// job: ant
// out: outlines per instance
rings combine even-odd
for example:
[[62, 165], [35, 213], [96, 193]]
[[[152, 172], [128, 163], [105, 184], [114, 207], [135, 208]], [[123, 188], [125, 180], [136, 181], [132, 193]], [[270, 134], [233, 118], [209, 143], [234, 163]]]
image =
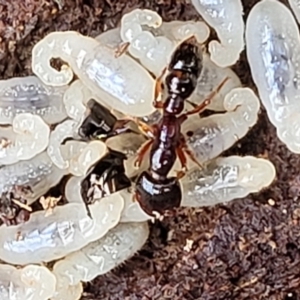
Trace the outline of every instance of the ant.
[[[181, 131], [181, 125], [187, 119], [189, 115], [198, 114], [210, 103], [212, 99], [219, 91], [228, 79], [227, 77], [200, 105], [194, 105], [192, 110], [183, 113], [185, 102], [190, 102], [186, 99], [194, 92], [203, 67], [203, 62], [202, 49], [197, 43], [195, 37], [191, 37], [179, 45], [175, 50], [171, 58], [169, 65], [163, 70], [162, 74], [156, 81], [154, 107], [158, 109], [162, 109], [162, 116], [159, 122], [153, 126], [149, 126], [140, 121], [135, 120], [143, 131], [152, 137], [141, 149], [137, 158], [136, 165], [140, 165], [146, 152], [151, 148], [150, 153], [150, 165], [149, 170], [141, 173], [137, 178], [136, 185], [135, 197], [145, 212], [151, 215], [155, 212], [161, 214], [165, 211], [180, 206], [182, 195], [179, 179], [182, 178], [187, 170], [187, 162], [186, 155], [188, 155], [197, 165], [201, 167], [191, 151], [189, 150], [184, 137]], [[177, 172], [177, 177], [167, 177], [178, 157], [181, 163], [182, 170]], [[165, 79], [165, 83], [167, 90], [167, 96], [165, 101], [157, 101], [162, 92], [162, 78], [168, 69], [168, 73]]]

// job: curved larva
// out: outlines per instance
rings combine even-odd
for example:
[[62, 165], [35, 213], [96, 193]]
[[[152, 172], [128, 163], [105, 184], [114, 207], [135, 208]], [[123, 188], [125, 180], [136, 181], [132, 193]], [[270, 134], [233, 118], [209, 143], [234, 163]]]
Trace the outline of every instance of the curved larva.
[[8, 227], [4, 226], [0, 226], [0, 259], [8, 263], [24, 265], [31, 263], [49, 262], [60, 258], [72, 252], [80, 249], [89, 243], [98, 239], [105, 235], [109, 230], [118, 224], [124, 206], [124, 202], [122, 198], [112, 194], [89, 206], [92, 218], [88, 217], [85, 205], [80, 203], [72, 203], [56, 207], [51, 215], [46, 215], [44, 211], [39, 211], [32, 214], [29, 221], [23, 224]]
[[162, 19], [156, 12], [146, 9], [135, 9], [128, 13], [123, 16], [121, 20], [121, 37], [123, 41], [131, 41], [131, 39], [137, 36], [143, 32], [143, 30], [142, 26], [147, 26], [152, 28], [156, 28], [160, 27], [162, 23]]
[[29, 160], [19, 162], [15, 164], [4, 166], [0, 169], [0, 194], [1, 194], [10, 190], [15, 186], [24, 187], [28, 187], [32, 190], [26, 193], [26, 198], [29, 204], [33, 202], [47, 192], [51, 187], [56, 185], [61, 179], [65, 174], [63, 171], [55, 167], [53, 163], [45, 152], [40, 154]]
[[11, 300], [47, 300], [54, 295], [56, 288], [57, 281], [55, 277], [46, 267], [33, 265], [28, 265], [23, 268], [19, 269], [10, 265], [0, 264], [0, 299]]
[[79, 122], [74, 120], [67, 120], [62, 123], [58, 124], [52, 132], [51, 132], [49, 140], [49, 144], [47, 149], [47, 153], [53, 162], [58, 168], [63, 169], [67, 169], [69, 166], [69, 162], [63, 158], [63, 156], [61, 152], [61, 144], [68, 138], [74, 138], [78, 132]]
[[242, 157], [234, 156], [223, 158], [218, 158], [210, 163], [202, 170], [195, 168], [189, 171], [181, 181], [184, 196], [181, 205], [183, 206], [194, 207], [211, 206], [216, 204], [230, 201], [238, 198], [242, 198], [251, 193], [255, 193], [268, 186], [272, 183], [276, 175], [276, 170], [272, 163], [267, 160], [250, 156]]
[[87, 110], [86, 106], [88, 102], [92, 97], [92, 93], [85, 86], [80, 80], [75, 80], [69, 87], [64, 94], [63, 99], [63, 101], [67, 115], [72, 119], [73, 119], [79, 122], [82, 121]]
[[[76, 32], [68, 31], [66, 32], [52, 32], [34, 46], [32, 53], [32, 68], [34, 73], [46, 84], [56, 86], [60, 86], [68, 84], [73, 79], [73, 71], [87, 88], [95, 95], [97, 95], [97, 100], [110, 108], [117, 108], [121, 112], [128, 115], [143, 116], [149, 114], [154, 111], [152, 104], [154, 93], [154, 81], [150, 74], [135, 61], [125, 54], [115, 58], [115, 50], [99, 43], [94, 39], [81, 35]], [[50, 66], [50, 62], [51, 58], [60, 58], [68, 64], [58, 71]]]
[[29, 114], [31, 113], [22, 113], [15, 116], [12, 123], [12, 127], [0, 127], [0, 138], [1, 142], [0, 147], [0, 165], [6, 165], [15, 163], [21, 160], [27, 160], [32, 158], [36, 155], [40, 153], [45, 150], [48, 145], [49, 140], [50, 128], [43, 120], [40, 116]]
[[53, 124], [58, 123], [65, 119], [67, 115], [63, 104], [62, 99], [67, 87], [55, 87], [47, 86], [35, 76], [30, 76], [26, 77], [14, 78], [0, 81], [0, 124], [12, 124], [14, 117], [21, 113], [29, 113], [40, 116], [47, 124]]
[[265, 0], [255, 5], [248, 17], [246, 29], [247, 54], [253, 78], [259, 92], [259, 95], [266, 109], [269, 118], [272, 123], [277, 129], [277, 134], [280, 140], [284, 142], [290, 150], [296, 153], [300, 153], [300, 111], [299, 101], [300, 77], [299, 73], [300, 69], [300, 38], [297, 24], [288, 8], [280, 2], [272, 0]]
[[[78, 251], [72, 253], [62, 260], [61, 260], [54, 265], [53, 272], [58, 278], [67, 278], [70, 285], [75, 285], [82, 281], [87, 282], [92, 280], [98, 276], [106, 273], [133, 256], [145, 243], [149, 235], [149, 230], [147, 222], [141, 223], [123, 223], [118, 225], [107, 233], [103, 238], [89, 244]], [[64, 289], [61, 285], [61, 293], [64, 293]]]
[[218, 0], [214, 1], [208, 0], [191, 0], [194, 6], [198, 12], [209, 25], [214, 28], [219, 38], [220, 42], [214, 40], [209, 43], [209, 52], [210, 52], [212, 61], [221, 67], [226, 67], [235, 64], [239, 57], [241, 52], [244, 48], [244, 28], [245, 26], [243, 20], [243, 8], [240, 0], [232, 0], [228, 1]]
[[228, 93], [233, 89], [241, 86], [241, 82], [238, 76], [229, 68], [221, 68], [211, 61], [211, 59], [208, 54], [203, 54], [203, 69], [197, 83], [196, 89], [189, 99], [191, 102], [199, 104], [204, 101], [211, 92], [215, 90], [222, 81], [227, 77], [228, 79], [227, 81], [217, 94], [215, 95], [207, 109], [218, 111], [224, 111], [224, 99], [227, 93]]
[[189, 21], [177, 21], [163, 22], [161, 26], [157, 30], [153, 31], [156, 36], [160, 36], [162, 35], [177, 43], [179, 43], [187, 39], [188, 37], [195, 36], [198, 43], [203, 44], [207, 41], [210, 33], [210, 29], [204, 22], [200, 21], [193, 21], [187, 20]]
[[165, 66], [167, 63], [167, 57], [162, 53], [167, 52], [171, 53], [173, 48], [173, 43], [167, 38], [163, 36], [156, 38], [151, 32], [146, 30], [144, 31], [142, 26], [146, 25], [151, 28], [156, 28], [160, 27], [162, 23], [162, 19], [156, 12], [149, 10], [136, 9], [122, 16], [120, 34], [123, 42], [129, 42], [130, 44], [128, 48], [129, 53], [134, 57], [140, 60], [143, 65], [157, 76], [162, 70], [161, 66]]
[[[167, 64], [176, 46], [181, 42], [194, 35], [195, 35], [199, 43], [204, 43], [209, 35], [209, 28], [202, 22], [184, 21], [175, 21], [167, 23], [163, 23], [161, 18], [156, 12], [145, 9], [136, 9], [123, 16], [121, 21], [120, 36], [123, 42], [130, 42], [128, 50], [131, 55], [140, 61], [142, 65], [146, 67], [151, 72], [157, 76], [159, 76]], [[112, 31], [112, 35], [110, 38], [107, 33], [102, 39], [101, 35], [98, 39], [106, 41], [112, 44], [117, 40], [117, 35], [115, 31]]]
[[75, 176], [84, 176], [90, 168], [106, 154], [107, 154], [107, 147], [104, 142], [100, 141], [92, 141], [88, 143], [80, 141], [69, 141], [65, 144], [60, 146], [62, 156], [64, 160], [68, 165], [68, 173], [69, 173]]
[[119, 192], [122, 196], [124, 200], [124, 208], [121, 215], [120, 223], [143, 222], [153, 219], [152, 218], [152, 217], [145, 213], [140, 206], [138, 202], [134, 200], [134, 188], [132, 189], [125, 189]]
[[254, 126], [257, 121], [260, 104], [258, 99], [252, 90], [248, 88], [235, 88], [226, 95], [224, 102], [225, 113], [221, 114], [214, 114], [208, 117], [201, 119], [197, 116], [190, 117], [187, 121], [183, 123], [182, 132], [185, 134], [188, 147], [192, 150], [195, 156], [200, 163], [203, 163], [218, 156], [225, 150], [229, 148], [247, 133], [252, 126]]
[[56, 276], [57, 281], [56, 286], [56, 290], [54, 296], [52, 296], [50, 300], [80, 300], [83, 292], [83, 286], [81, 282], [78, 283], [73, 285], [69, 284], [68, 278], [64, 277], [59, 274], [55, 274]]
[[82, 182], [85, 178], [85, 176], [72, 176], [67, 182], [65, 188], [65, 197], [68, 201], [70, 203], [84, 203], [84, 201], [81, 194], [81, 184]]

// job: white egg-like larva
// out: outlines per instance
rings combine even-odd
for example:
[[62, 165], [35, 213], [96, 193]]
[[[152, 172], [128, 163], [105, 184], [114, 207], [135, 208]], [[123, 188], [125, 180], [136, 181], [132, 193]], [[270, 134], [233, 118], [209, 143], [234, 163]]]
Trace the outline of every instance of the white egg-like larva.
[[[105, 45], [100, 44], [96, 40], [72, 31], [64, 32], [53, 32], [49, 34], [35, 45], [32, 52], [32, 67], [33, 71], [45, 84], [55, 86], [62, 86], [71, 82], [74, 72], [86, 87], [96, 96], [95, 99], [109, 108], [113, 108], [127, 115], [142, 116], [152, 113], [155, 110], [152, 104], [154, 94], [155, 82], [151, 75], [132, 58], [125, 54], [116, 57], [116, 50]], [[60, 58], [68, 64], [63, 66], [59, 72], [50, 66], [50, 60], [54, 57]]]
[[[141, 223], [123, 223], [118, 225], [107, 233], [103, 238], [89, 244], [78, 251], [72, 253], [56, 263], [53, 268], [53, 272], [58, 278], [62, 278], [64, 282], [68, 282], [70, 286], [75, 286], [82, 281], [87, 282], [92, 280], [97, 276], [104, 274], [108, 272], [120, 264], [134, 255], [145, 243], [149, 234], [149, 230], [147, 222]], [[66, 285], [64, 286], [60, 286], [59, 290], [61, 294], [65, 294]]]
[[276, 174], [276, 171], [272, 163], [267, 160], [248, 156], [243, 157], [235, 156], [229, 156], [231, 157], [218, 158], [210, 163], [202, 170], [198, 168], [191, 169], [181, 181], [184, 196], [180, 205], [190, 207], [197, 207], [210, 206], [244, 197], [249, 194], [257, 192], [271, 184], [275, 178]]
[[266, 109], [269, 118], [271, 122], [277, 129], [277, 135], [287, 146], [293, 152], [300, 153], [300, 82], [300, 38], [298, 26], [290, 10], [283, 4], [274, 0], [264, 0], [255, 5], [248, 16], [246, 31], [247, 54], [253, 78], [258, 90], [262, 102]]
[[27, 160], [32, 158], [36, 155], [42, 152], [47, 148], [49, 141], [50, 128], [43, 120], [40, 116], [27, 113], [22, 113], [15, 116], [12, 123], [12, 127], [0, 127], [0, 136], [1, 140], [0, 147], [0, 165], [6, 165], [15, 163], [21, 160]]
[[241, 138], [246, 135], [250, 128], [255, 125], [257, 121], [260, 104], [259, 100], [252, 90], [248, 88], [235, 88], [226, 95], [223, 105], [226, 112], [221, 114], [214, 114], [204, 118], [200, 118], [196, 115], [189, 118], [182, 126], [182, 133], [186, 135], [186, 142], [189, 148], [193, 151], [194, 155], [201, 164], [219, 156], [224, 151], [229, 148]]
[[62, 102], [63, 96], [68, 86], [56, 87], [46, 86], [38, 77], [32, 76], [28, 76], [26, 77], [18, 77], [0, 81], [0, 124], [12, 124], [13, 118], [17, 115], [23, 113], [29, 113], [40, 116], [47, 124], [52, 124], [59, 123], [67, 117], [66, 111]]
[[107, 197], [105, 197], [89, 206], [91, 217], [88, 216], [86, 208], [83, 203], [72, 203], [56, 207], [51, 214], [46, 215], [44, 211], [39, 211], [32, 213], [30, 219], [26, 223], [8, 227], [4, 226], [0, 226], [0, 259], [11, 264], [18, 264], [23, 265], [33, 263], [49, 262], [62, 257], [73, 251], [79, 250], [90, 242], [98, 239], [103, 236], [112, 228], [118, 224], [124, 207], [124, 200], [116, 194], [112, 194]]
[[209, 0], [192, 0], [193, 5], [202, 17], [210, 26], [214, 28], [219, 38], [220, 42], [214, 40], [209, 43], [209, 51], [213, 62], [222, 67], [230, 66], [235, 64], [239, 58], [241, 52], [244, 48], [244, 32], [243, 9], [241, 0], [232, 0], [228, 1], [218, 0], [213, 1]]

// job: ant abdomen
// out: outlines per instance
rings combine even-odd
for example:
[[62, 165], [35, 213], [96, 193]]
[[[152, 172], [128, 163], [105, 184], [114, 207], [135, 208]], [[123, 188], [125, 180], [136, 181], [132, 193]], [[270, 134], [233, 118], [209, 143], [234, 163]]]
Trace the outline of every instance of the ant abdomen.
[[142, 172], [138, 178], [136, 184], [136, 198], [139, 203], [141, 207], [147, 214], [152, 215], [154, 211], [162, 214], [166, 211], [180, 206], [182, 195], [181, 188], [177, 178], [175, 177], [166, 178], [165, 180], [161, 181], [162, 180], [157, 181], [147, 172]]

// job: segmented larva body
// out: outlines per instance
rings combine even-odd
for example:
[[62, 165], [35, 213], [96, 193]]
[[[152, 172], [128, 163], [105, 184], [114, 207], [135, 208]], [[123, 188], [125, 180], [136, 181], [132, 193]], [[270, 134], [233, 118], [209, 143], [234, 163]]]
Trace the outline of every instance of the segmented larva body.
[[244, 32], [243, 9], [241, 0], [234, 0], [228, 1], [218, 0], [214, 1], [208, 0], [192, 0], [193, 5], [206, 22], [212, 27], [214, 28], [219, 38], [220, 42], [214, 40], [210, 42], [208, 48], [213, 62], [222, 67], [230, 66], [235, 64], [239, 58], [241, 52], [244, 48]]
[[[154, 81], [150, 74], [129, 56], [125, 54], [116, 59], [116, 50], [105, 45], [100, 44], [94, 39], [81, 35], [77, 32], [68, 31], [64, 32], [54, 32], [49, 34], [34, 46], [32, 54], [32, 67], [33, 71], [45, 84], [53, 86], [63, 86], [69, 84], [73, 78], [73, 73], [96, 95], [99, 102], [111, 108], [116, 108], [121, 112], [128, 115], [144, 116], [154, 111], [152, 104], [154, 93]], [[67, 63], [59, 72], [50, 66], [50, 60], [55, 57], [60, 58]]]
[[49, 262], [62, 257], [73, 251], [77, 250], [91, 242], [98, 239], [103, 236], [112, 228], [118, 224], [124, 205], [123, 199], [114, 194], [104, 198], [90, 206], [92, 219], [87, 215], [85, 207], [83, 203], [72, 203], [56, 207], [52, 214], [45, 216], [45, 211], [39, 211], [32, 214], [29, 222], [15, 226], [8, 227], [0, 226], [1, 235], [0, 242], [0, 256], [1, 260], [12, 264], [18, 264], [23, 265], [33, 263]]
[[300, 61], [300, 39], [298, 27], [292, 14], [286, 6], [279, 2], [274, 0], [264, 0], [255, 5], [248, 17], [246, 29], [247, 55], [251, 69], [252, 76], [258, 89], [259, 95], [266, 110], [269, 118], [272, 123], [277, 129], [277, 135], [287, 146], [292, 151], [296, 153], [300, 153], [300, 106], [299, 101], [300, 79], [299, 75]]
[[15, 163], [21, 160], [27, 160], [32, 158], [46, 149], [48, 145], [49, 139], [50, 130], [49, 126], [45, 123], [41, 117], [37, 115], [33, 115], [29, 113], [22, 113], [15, 116], [12, 122], [12, 127], [0, 127], [0, 137], [1, 141], [0, 146], [0, 165], [6, 165]]
[[[81, 281], [87, 282], [92, 280], [98, 276], [106, 273], [134, 255], [145, 243], [149, 234], [148, 224], [144, 222], [142, 223], [123, 223], [118, 225], [110, 231], [102, 238], [89, 244], [78, 251], [72, 253], [65, 258], [57, 262], [53, 268], [53, 272], [58, 279], [56, 288], [57, 296], [51, 300], [56, 300], [60, 299], [69, 300], [79, 299], [82, 294], [78, 285], [81, 285]], [[73, 298], [69, 298], [70, 290]], [[74, 290], [78, 292], [74, 296]]]
[[229, 157], [222, 157], [210, 162], [202, 171], [198, 168], [191, 169], [182, 181], [182, 185], [185, 196], [182, 202], [182, 206], [192, 207], [203, 206], [209, 206], [223, 202], [227, 202], [237, 198], [241, 198], [244, 197], [250, 193], [256, 192], [270, 185], [273, 181], [276, 175], [276, 171], [272, 163], [265, 159], [261, 159], [250, 156], [241, 157], [237, 156], [231, 156]]
[[67, 117], [65, 107], [62, 101], [64, 95], [67, 88], [67, 86], [59, 87], [53, 87], [45, 85], [40, 79], [34, 76], [29, 76], [25, 77], [13, 78], [6, 80], [0, 80], [0, 124], [12, 124], [14, 116], [23, 113], [29, 113], [40, 116], [47, 124], [55, 124], [60, 122]]
[[247, 88], [236, 88], [229, 92], [226, 96], [223, 104], [226, 112], [221, 114], [214, 114], [208, 117], [200, 119], [198, 116], [194, 116], [188, 119], [183, 125], [182, 131], [186, 136], [187, 144], [193, 152], [200, 163], [206, 162], [220, 155], [224, 151], [232, 146], [239, 139], [246, 135], [250, 128], [257, 122], [260, 105], [259, 100], [256, 96], [253, 91]]
[[51, 159], [49, 157], [46, 152], [42, 152], [42, 153], [36, 156], [29, 160], [20, 161], [17, 163], [11, 165], [3, 166], [0, 170], [0, 194], [10, 191], [15, 186], [26, 187], [30, 188], [26, 194], [26, 199], [28, 200], [28, 204], [30, 204], [39, 198], [48, 191], [47, 190], [59, 183], [61, 179], [66, 173], [55, 166]]

